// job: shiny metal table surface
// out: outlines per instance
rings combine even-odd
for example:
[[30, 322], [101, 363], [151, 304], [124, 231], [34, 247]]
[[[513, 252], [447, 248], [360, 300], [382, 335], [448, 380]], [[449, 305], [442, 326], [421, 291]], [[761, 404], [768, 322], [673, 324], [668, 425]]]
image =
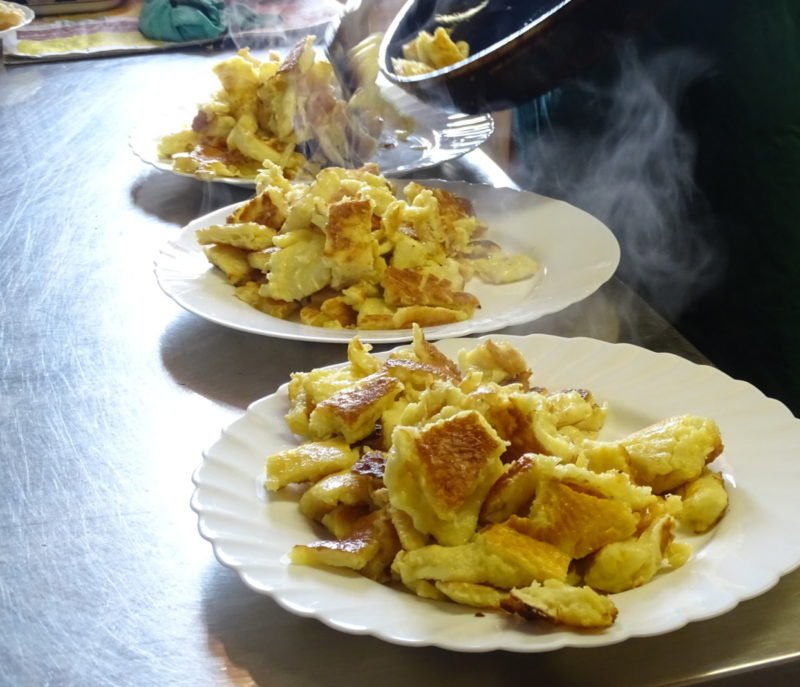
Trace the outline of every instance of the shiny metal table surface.
[[[715, 677], [729, 684], [766, 684], [767, 676], [797, 674], [800, 646], [800, 572], [787, 576], [772, 591], [715, 620], [694, 624], [666, 636], [632, 640], [611, 647], [536, 654], [453, 654], [437, 649], [402, 648], [369, 637], [343, 635], [313, 620], [295, 617], [252, 591], [214, 559], [210, 545], [199, 537], [189, 504], [192, 474], [204, 449], [250, 402], [275, 390], [291, 371], [341, 360], [342, 346], [276, 340], [229, 330], [182, 311], [157, 287], [151, 266], [159, 247], [190, 219], [247, 195], [241, 189], [202, 183], [149, 169], [129, 152], [127, 134], [166, 95], [186, 87], [218, 57], [201, 51], [0, 68], [0, 218], [0, 256], [2, 377], [0, 399], [0, 685], [361, 685], [500, 685], [528, 681], [549, 685], [640, 685], [695, 684]], [[613, 280], [588, 300], [515, 332], [542, 331], [633, 342], [703, 362], [703, 356], [619, 282]], [[509, 183], [479, 151], [432, 172], [440, 176]]]

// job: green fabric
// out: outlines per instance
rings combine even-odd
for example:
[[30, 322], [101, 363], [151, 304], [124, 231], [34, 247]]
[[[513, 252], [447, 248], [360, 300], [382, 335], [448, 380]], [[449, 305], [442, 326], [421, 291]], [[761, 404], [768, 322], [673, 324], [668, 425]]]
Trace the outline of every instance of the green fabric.
[[144, 0], [139, 19], [139, 29], [143, 35], [150, 39], [174, 42], [185, 42], [219, 38], [226, 32], [226, 26], [223, 0]]

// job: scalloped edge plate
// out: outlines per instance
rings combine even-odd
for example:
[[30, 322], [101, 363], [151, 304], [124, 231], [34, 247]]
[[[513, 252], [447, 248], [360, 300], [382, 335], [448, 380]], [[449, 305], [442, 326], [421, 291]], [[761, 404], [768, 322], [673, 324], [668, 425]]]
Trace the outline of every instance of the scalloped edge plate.
[[[290, 495], [267, 495], [262, 484], [265, 459], [268, 454], [298, 444], [282, 419], [288, 407], [286, 387], [250, 406], [244, 416], [230, 425], [207, 451], [193, 478], [196, 487], [191, 501], [201, 535], [211, 542], [218, 561], [237, 571], [248, 587], [269, 595], [291, 613], [312, 617], [345, 633], [371, 635], [391, 643], [410, 646], [433, 646], [464, 652], [508, 651], [539, 652], [561, 648], [610, 645], [630, 638], [666, 634], [692, 622], [723, 615], [744, 600], [763, 594], [800, 563], [800, 531], [786, 526], [800, 518], [796, 487], [800, 480], [800, 463], [792, 459], [800, 442], [800, 423], [783, 404], [767, 397], [749, 383], [735, 380], [715, 368], [698, 365], [668, 353], [656, 353], [628, 344], [612, 344], [592, 339], [537, 334], [524, 337], [496, 336], [492, 338], [513, 343], [531, 364], [536, 384], [552, 388], [584, 387], [610, 405], [602, 438], [615, 438], [671, 415], [690, 413], [714, 417], [720, 427], [726, 449], [713, 465], [724, 474], [731, 499], [727, 515], [711, 534], [690, 539], [695, 551], [684, 567], [659, 575], [645, 586], [613, 596], [620, 613], [614, 626], [599, 633], [581, 633], [533, 623], [521, 623], [506, 614], [486, 613], [479, 618], [472, 609], [422, 599], [347, 572], [290, 565], [286, 555], [293, 544], [312, 542], [316, 535]], [[459, 339], [436, 344], [450, 357], [481, 340]]]
[[[478, 297], [481, 307], [471, 318], [462, 322], [426, 328], [426, 335], [430, 340], [494, 331], [509, 326], [528, 322], [562, 309], [589, 296], [614, 274], [620, 259], [619, 245], [611, 231], [596, 218], [566, 203], [528, 192], [469, 183], [434, 180], [417, 180], [421, 184], [441, 187], [473, 201], [476, 215], [489, 226], [486, 236], [512, 252], [529, 254], [540, 263], [540, 272], [531, 279], [504, 285], [490, 285], [473, 278], [466, 289]], [[316, 327], [269, 316], [240, 301], [233, 295], [234, 289], [221, 274], [210, 266], [195, 238], [196, 229], [224, 221], [235, 206], [228, 206], [193, 221], [163, 247], [155, 262], [155, 273], [161, 288], [182, 307], [208, 320], [239, 330], [285, 339], [347, 343], [357, 332], [364, 342], [393, 343], [411, 340], [411, 329], [362, 331]]]

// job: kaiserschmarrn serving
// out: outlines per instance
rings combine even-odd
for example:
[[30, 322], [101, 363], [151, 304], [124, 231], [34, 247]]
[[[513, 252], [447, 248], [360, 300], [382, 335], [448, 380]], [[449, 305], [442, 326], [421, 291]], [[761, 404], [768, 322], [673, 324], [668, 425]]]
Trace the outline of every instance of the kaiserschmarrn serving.
[[328, 530], [329, 537], [293, 547], [289, 555], [293, 564], [348, 568], [379, 582], [400, 586], [419, 596], [581, 629], [602, 629], [614, 624], [618, 611], [611, 595], [641, 586], [687, 562], [692, 548], [678, 534], [708, 532], [723, 516], [729, 502], [723, 477], [708, 466], [724, 450], [719, 428], [711, 418], [688, 415], [669, 418], [616, 440], [597, 439], [609, 409], [587, 389], [554, 390], [534, 386], [528, 364], [511, 344], [488, 339], [450, 359], [426, 339], [417, 326], [412, 344], [379, 360], [356, 336], [349, 345], [347, 365], [292, 374], [288, 389], [287, 426], [303, 443], [266, 458], [266, 488], [271, 492], [299, 485], [299, 511]]
[[319, 327], [388, 330], [409, 328], [414, 322], [427, 327], [467, 320], [480, 305], [478, 298], [463, 289], [473, 276], [487, 283], [507, 283], [529, 278], [540, 269], [531, 256], [507, 253], [487, 236], [487, 227], [476, 217], [470, 202], [444, 189], [409, 181], [400, 194], [373, 164], [356, 169], [333, 167], [322, 169], [311, 184], [286, 180], [279, 165], [265, 161], [265, 170], [258, 176], [256, 196], [235, 210], [224, 223], [200, 229], [195, 233], [209, 261], [235, 286], [234, 296], [266, 314]]
[[25, 18], [24, 12], [20, 6], [9, 2], [0, 2], [0, 31], [2, 31], [19, 26], [24, 22]]
[[402, 46], [403, 58], [392, 58], [392, 66], [395, 73], [402, 76], [413, 76], [428, 73], [461, 62], [469, 57], [470, 47], [466, 41], [453, 41], [449, 31], [442, 27], [437, 27], [432, 34], [423, 30], [412, 40]]
[[361, 50], [356, 61], [359, 85], [348, 101], [344, 99], [331, 64], [315, 55], [313, 35], [297, 43], [284, 57], [273, 51], [260, 61], [245, 47], [212, 68], [222, 87], [211, 100], [200, 105], [190, 127], [160, 138], [158, 149], [159, 159], [170, 161], [175, 171], [205, 178], [234, 178], [253, 179], [267, 160], [283, 169], [287, 178], [311, 174], [326, 165], [357, 166], [372, 157], [385, 126], [393, 125], [401, 128], [399, 136], [412, 124], [382, 99], [375, 83], [377, 69], [371, 71], [366, 63], [373, 59], [371, 50]]

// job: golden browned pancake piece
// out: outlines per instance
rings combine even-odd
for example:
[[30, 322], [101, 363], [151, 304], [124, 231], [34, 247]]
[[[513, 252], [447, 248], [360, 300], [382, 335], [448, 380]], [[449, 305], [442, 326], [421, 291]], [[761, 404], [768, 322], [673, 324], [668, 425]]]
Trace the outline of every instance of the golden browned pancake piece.
[[412, 349], [418, 360], [423, 363], [434, 366], [442, 371], [444, 378], [448, 379], [454, 383], [461, 379], [461, 372], [458, 366], [455, 362], [445, 355], [433, 344], [426, 340], [421, 328], [417, 326], [413, 328], [413, 342]]
[[490, 406], [486, 413], [487, 419], [503, 439], [510, 443], [502, 458], [505, 463], [514, 461], [525, 454], [531, 453], [535, 454], [549, 453], [537, 437], [534, 428], [533, 418], [527, 410], [510, 398], [505, 398]]
[[526, 586], [535, 580], [566, 579], [570, 559], [567, 555], [550, 545], [526, 536], [505, 525], [494, 525], [479, 533], [471, 542], [455, 546], [443, 546], [435, 544], [401, 552], [393, 562], [393, 570], [408, 588], [418, 592], [418, 581], [455, 582], [487, 585], [500, 589]]
[[214, 225], [197, 230], [196, 234], [199, 244], [204, 245], [218, 243], [248, 250], [261, 250], [272, 246], [272, 240], [275, 235], [275, 230], [254, 222], [243, 222], [234, 224]]
[[346, 469], [324, 477], [308, 488], [303, 494], [299, 503], [299, 510], [305, 516], [317, 521], [321, 521], [323, 517], [340, 505], [355, 506], [371, 506], [372, 481], [368, 476], [360, 475]]
[[387, 461], [384, 479], [393, 506], [409, 514], [418, 530], [431, 535], [440, 543], [454, 545], [466, 542], [475, 531], [480, 507], [488, 491], [503, 471], [499, 457], [506, 445], [481, 415], [474, 411], [462, 411], [452, 416], [420, 427], [397, 426], [392, 435], [393, 443]]
[[637, 537], [611, 543], [603, 547], [588, 559], [584, 572], [584, 581], [594, 589], [612, 593], [617, 593], [641, 586], [653, 578], [663, 566], [663, 562], [668, 553], [668, 548], [673, 541], [675, 532], [675, 520], [669, 515], [663, 515], [652, 523], [642, 534]]
[[505, 522], [511, 515], [524, 515], [529, 512], [535, 494], [538, 481], [538, 473], [535, 467], [535, 455], [523, 455], [508, 465], [506, 471], [494, 484], [490, 490], [482, 506], [480, 517], [482, 521], [497, 523]]
[[609, 543], [630, 537], [635, 532], [638, 519], [627, 504], [585, 491], [576, 485], [549, 479], [545, 479], [539, 483], [529, 519], [520, 518], [512, 519], [513, 525], [535, 537], [552, 544], [574, 558], [581, 558]]
[[458, 357], [460, 368], [465, 373], [473, 371], [477, 371], [482, 374], [484, 382], [494, 382], [500, 384], [521, 383], [526, 390], [532, 373], [527, 363], [519, 352], [510, 344], [506, 342], [495, 342], [491, 338], [469, 350], [460, 351]]
[[390, 328], [397, 329], [405, 329], [417, 324], [422, 327], [430, 327], [464, 321], [471, 314], [463, 310], [453, 309], [448, 307], [432, 306], [405, 306], [397, 309], [392, 315]]
[[470, 313], [479, 306], [479, 300], [474, 296], [466, 292], [454, 290], [450, 281], [413, 269], [389, 267], [384, 274], [381, 282], [384, 289], [384, 296], [387, 304], [394, 307], [421, 305], [449, 307], [461, 310]]
[[545, 620], [555, 624], [584, 629], [600, 629], [612, 626], [619, 612], [611, 600], [588, 587], [574, 587], [555, 580], [548, 580], [541, 584], [535, 583], [526, 588], [512, 590], [510, 595], [502, 601], [502, 608], [530, 620]]
[[324, 515], [322, 517], [320, 521], [327, 530], [331, 532], [336, 539], [345, 539], [351, 535], [361, 521], [363, 517], [369, 514], [371, 510], [370, 506], [360, 505], [352, 506], [344, 504], [340, 504]]
[[378, 252], [378, 244], [372, 233], [372, 206], [369, 200], [343, 200], [332, 204], [329, 209], [328, 221], [324, 229], [325, 239], [324, 254], [331, 260], [331, 285], [335, 288], [342, 288], [353, 284], [375, 272]]
[[270, 228], [276, 231], [280, 229], [286, 218], [285, 212], [278, 207], [269, 193], [260, 193], [233, 211], [226, 221], [230, 224], [253, 222]]
[[203, 251], [210, 262], [224, 273], [228, 281], [232, 284], [237, 285], [246, 283], [254, 276], [254, 272], [248, 260], [248, 254], [246, 250], [223, 244], [207, 246]]
[[507, 596], [507, 593], [490, 586], [465, 582], [452, 581], [448, 582], [442, 581], [437, 581], [434, 586], [450, 600], [462, 605], [493, 610], [499, 610], [503, 599]]
[[[551, 579], [566, 580], [570, 557], [558, 548], [519, 531], [507, 524], [495, 524], [479, 533], [479, 538], [485, 550], [491, 555], [496, 556], [519, 571], [523, 571], [522, 576], [528, 580], [544, 580]], [[519, 586], [518, 582], [511, 586]]]
[[305, 565], [326, 565], [353, 569], [370, 578], [382, 582], [387, 581], [391, 563], [400, 548], [399, 540], [390, 519], [384, 509], [370, 513], [361, 518], [347, 537], [335, 540], [319, 540], [307, 545], [295, 545], [289, 554], [293, 563]]
[[322, 438], [336, 434], [343, 436], [348, 443], [354, 443], [364, 438], [373, 432], [377, 421], [381, 415], [392, 403], [403, 387], [402, 382], [384, 373], [380, 372], [372, 374], [337, 392], [318, 404], [311, 414], [309, 424], [310, 429], [317, 437]]
[[437, 510], [448, 512], [461, 506], [474, 491], [481, 477], [487, 458], [497, 451], [500, 442], [480, 422], [476, 413], [465, 412], [454, 417], [449, 421], [434, 424], [422, 432], [416, 442], [422, 477]]
[[450, 380], [450, 373], [449, 369], [405, 358], [389, 358], [382, 367], [389, 374], [399, 379], [405, 384], [410, 385], [415, 388], [422, 388], [429, 387], [435, 380]]
[[263, 296], [259, 293], [260, 285], [256, 282], [247, 282], [247, 283], [237, 287], [235, 291], [235, 296], [244, 302], [266, 314], [283, 319], [287, 318], [296, 311], [298, 306], [296, 302], [292, 302], [284, 301]]
[[728, 506], [728, 497], [723, 477], [718, 473], [705, 469], [701, 476], [685, 484], [679, 492], [682, 497], [682, 506], [678, 517], [680, 522], [684, 524], [697, 533], [703, 533], [709, 530], [720, 520]]
[[664, 420], [628, 436], [620, 442], [627, 453], [632, 477], [636, 483], [651, 486], [655, 494], [669, 491], [700, 475], [705, 465], [715, 459], [724, 449], [719, 429], [715, 422], [709, 418], [685, 415]]
[[353, 465], [358, 457], [357, 452], [342, 441], [330, 440], [331, 441], [310, 442], [279, 452], [268, 457], [266, 464], [266, 485], [268, 490], [275, 491], [293, 483], [314, 482], [329, 474], [346, 469]]
[[317, 326], [328, 327], [333, 326], [339, 328], [347, 328], [355, 326], [357, 319], [357, 312], [340, 297], [333, 297], [322, 302], [319, 307], [305, 306], [300, 309], [300, 319], [302, 323]]

